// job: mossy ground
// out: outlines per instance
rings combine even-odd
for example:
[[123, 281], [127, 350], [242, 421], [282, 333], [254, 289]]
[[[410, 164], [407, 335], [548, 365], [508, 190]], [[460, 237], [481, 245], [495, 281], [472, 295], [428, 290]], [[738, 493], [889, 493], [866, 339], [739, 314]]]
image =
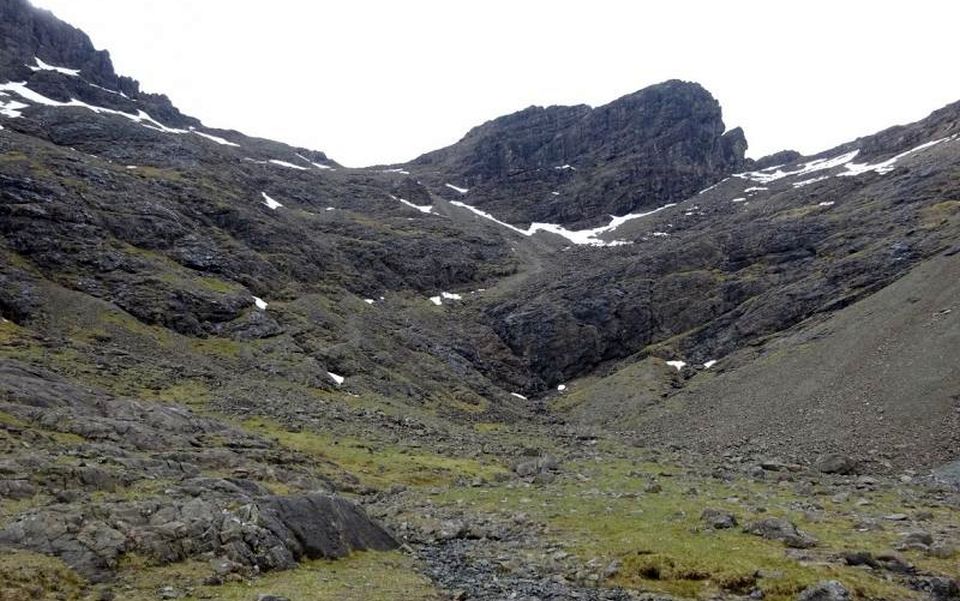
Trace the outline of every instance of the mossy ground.
[[[554, 483], [538, 486], [507, 485], [451, 490], [434, 499], [438, 504], [452, 504], [476, 511], [509, 515], [521, 511], [547, 527], [547, 542], [577, 556], [581, 562], [605, 566], [619, 561], [620, 567], [604, 584], [694, 598], [707, 598], [717, 593], [745, 594], [755, 587], [763, 591], [767, 600], [792, 600], [801, 589], [823, 579], [841, 580], [859, 599], [917, 599], [917, 594], [880, 573], [866, 572], [830, 559], [845, 551], [883, 551], [892, 549], [899, 535], [893, 526], [880, 531], [855, 529], [853, 515], [878, 518], [903, 509], [904, 500], [888, 494], [864, 492], [862, 496], [840, 502], [831, 501], [823, 489], [812, 499], [794, 492], [793, 487], [742, 479], [730, 482], [695, 475], [683, 467], [660, 463], [649, 463], [627, 451], [608, 458], [578, 461], [564, 466], [564, 475]], [[741, 528], [714, 530], [700, 521], [701, 512], [708, 507], [734, 512], [741, 524], [772, 515], [788, 518], [820, 541], [808, 562], [790, 558], [783, 544], [745, 533]], [[905, 552], [905, 557], [922, 571], [959, 576], [960, 567], [955, 561], [931, 559], [918, 552]], [[939, 517], [960, 527], [960, 516], [942, 509]], [[647, 484], [655, 480], [663, 490], [656, 493], [643, 492]], [[855, 506], [855, 500], [869, 505]]]
[[38, 554], [25, 552], [9, 552], [0, 554], [0, 598], [4, 601], [82, 601], [86, 588], [84, 580], [59, 560]]
[[326, 433], [307, 431], [291, 432], [272, 421], [257, 418], [245, 421], [244, 426], [253, 432], [276, 439], [282, 445], [328, 463], [357, 477], [363, 485], [374, 488], [387, 488], [394, 485], [411, 486], [451, 486], [456, 480], [476, 478], [491, 480], [507, 470], [497, 462], [483, 462], [473, 459], [444, 456], [425, 449], [415, 449], [346, 437], [339, 437]]
[[221, 585], [204, 585], [202, 580], [212, 572], [205, 562], [191, 561], [159, 567], [151, 565], [136, 557], [125, 557], [115, 581], [98, 585], [89, 584], [58, 560], [38, 554], [17, 552], [0, 554], [0, 599], [7, 601], [91, 601], [101, 598], [102, 590], [112, 590], [114, 598], [126, 601], [156, 601], [164, 589], [171, 588], [180, 600], [252, 601], [260, 594], [273, 594], [297, 601], [435, 601], [443, 598], [427, 579], [418, 573], [414, 560], [398, 552], [361, 552], [336, 561], [317, 560], [305, 562], [293, 570], [272, 573], [253, 580], [229, 581]]

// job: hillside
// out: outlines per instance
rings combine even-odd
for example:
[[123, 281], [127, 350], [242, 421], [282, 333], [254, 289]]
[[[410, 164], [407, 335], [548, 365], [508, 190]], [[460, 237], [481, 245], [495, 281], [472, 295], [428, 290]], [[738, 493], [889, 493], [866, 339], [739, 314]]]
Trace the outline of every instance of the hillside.
[[323, 152], [216, 129], [180, 112], [166, 96], [145, 93], [80, 31], [22, 0], [0, 0], [0, 515], [0, 599], [256, 599], [261, 594], [297, 599], [820, 599], [817, 587], [836, 579], [853, 599], [955, 599], [960, 518], [958, 368], [960, 209], [960, 104], [806, 158], [790, 150], [758, 161], [745, 159], [746, 133], [724, 125], [719, 101], [698, 84], [673, 80], [649, 87], [599, 107], [533, 107], [479, 125], [457, 143], [400, 165], [347, 169]]

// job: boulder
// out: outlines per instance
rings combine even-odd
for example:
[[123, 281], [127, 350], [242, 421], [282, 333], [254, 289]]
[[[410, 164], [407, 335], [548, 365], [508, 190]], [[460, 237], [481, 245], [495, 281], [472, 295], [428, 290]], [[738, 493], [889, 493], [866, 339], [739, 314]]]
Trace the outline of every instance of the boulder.
[[832, 453], [820, 457], [816, 465], [817, 469], [821, 472], [827, 474], [838, 474], [845, 475], [853, 473], [856, 468], [856, 464], [854, 460], [848, 456], [836, 453]]
[[802, 591], [796, 598], [797, 601], [848, 601], [852, 598], [849, 592], [840, 582], [834, 581], [823, 581], [809, 587]]
[[732, 528], [738, 525], [738, 521], [732, 513], [725, 511], [711, 508], [707, 508], [702, 512], [700, 520], [715, 529], [727, 529]]
[[953, 578], [937, 576], [920, 576], [910, 580], [910, 586], [916, 590], [924, 592], [930, 596], [931, 601], [960, 601], [960, 582]]
[[748, 524], [744, 529], [745, 532], [759, 536], [769, 540], [777, 540], [783, 542], [786, 546], [797, 549], [804, 549], [816, 546], [817, 540], [808, 534], [801, 531], [791, 522], [782, 518], [765, 518]]

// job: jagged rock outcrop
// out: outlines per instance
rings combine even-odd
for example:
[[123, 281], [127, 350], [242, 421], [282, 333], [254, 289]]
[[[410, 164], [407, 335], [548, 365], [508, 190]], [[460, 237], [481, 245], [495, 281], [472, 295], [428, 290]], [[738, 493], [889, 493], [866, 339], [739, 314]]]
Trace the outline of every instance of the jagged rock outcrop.
[[[115, 73], [109, 54], [106, 50], [96, 50], [87, 35], [78, 29], [58, 19], [48, 11], [35, 8], [26, 0], [0, 0], [0, 81], [29, 81], [34, 90], [63, 103], [74, 98], [92, 104], [135, 114], [142, 109], [166, 125], [177, 127], [198, 126], [200, 121], [181, 114], [165, 95], [142, 93], [136, 80]], [[78, 71], [77, 77], [56, 77], [59, 73], [29, 68], [36, 67], [38, 58], [47, 65]]]
[[[9, 361], [0, 366], [0, 390], [5, 400], [0, 405], [0, 449], [0, 500], [48, 495], [52, 502], [6, 522], [0, 530], [0, 548], [26, 550], [57, 556], [84, 576], [96, 581], [110, 578], [124, 554], [135, 553], [161, 565], [204, 555], [222, 556], [243, 567], [265, 570], [293, 568], [300, 559], [339, 558], [357, 549], [392, 549], [397, 545], [389, 533], [368, 518], [359, 506], [332, 493], [330, 483], [310, 473], [302, 461], [272, 453], [272, 444], [214, 419], [201, 417], [181, 407], [115, 398], [95, 389], [83, 389], [44, 370]], [[109, 493], [122, 498], [124, 491], [151, 487], [156, 481], [166, 485], [149, 499], [131, 492], [126, 499], [103, 503], [91, 503], [91, 495]], [[262, 473], [304, 493], [279, 496], [248, 476]], [[203, 475], [211, 470], [232, 470], [233, 477]], [[57, 440], [70, 440], [67, 450]]]
[[359, 550], [391, 550], [398, 545], [385, 530], [371, 521], [357, 505], [343, 498], [331, 495], [271, 496], [253, 482], [245, 486], [231, 485], [215, 489], [204, 486], [195, 488], [195, 498], [92, 505], [64, 504], [26, 513], [0, 530], [0, 548], [22, 549], [57, 556], [83, 576], [95, 581], [108, 579], [117, 568], [120, 558], [127, 553], [135, 553], [160, 564], [168, 564], [205, 554], [225, 558], [239, 565], [264, 571], [293, 568], [302, 559], [337, 559]]
[[609, 215], [620, 215], [684, 199], [745, 165], [746, 138], [740, 127], [725, 133], [719, 103], [699, 84], [671, 80], [630, 94], [601, 107], [575, 106], [532, 107], [491, 121], [471, 130], [461, 141], [449, 147], [423, 155], [411, 163], [409, 167], [438, 185], [436, 191], [455, 198], [458, 194], [442, 187], [447, 183], [470, 189], [466, 201], [512, 223], [548, 222], [576, 226], [606, 222]]

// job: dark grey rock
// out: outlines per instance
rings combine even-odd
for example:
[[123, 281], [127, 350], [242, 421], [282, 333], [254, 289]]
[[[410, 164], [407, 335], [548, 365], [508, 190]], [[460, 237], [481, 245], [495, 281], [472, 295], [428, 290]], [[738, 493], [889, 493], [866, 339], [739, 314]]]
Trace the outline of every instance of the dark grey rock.
[[816, 467], [820, 472], [830, 474], [850, 474], [854, 472], [856, 468], [856, 462], [851, 458], [845, 455], [833, 453], [821, 457], [817, 462]]
[[734, 514], [726, 511], [710, 508], [706, 508], [702, 513], [700, 519], [714, 529], [729, 529], [737, 526], [738, 522]]
[[817, 542], [814, 537], [797, 529], [794, 524], [783, 518], [765, 518], [746, 525], [743, 531], [771, 540], [779, 540], [789, 547], [799, 549], [804, 549], [816, 546]]
[[796, 597], [797, 601], [848, 601], [852, 598], [849, 592], [839, 581], [824, 581], [807, 588]]

